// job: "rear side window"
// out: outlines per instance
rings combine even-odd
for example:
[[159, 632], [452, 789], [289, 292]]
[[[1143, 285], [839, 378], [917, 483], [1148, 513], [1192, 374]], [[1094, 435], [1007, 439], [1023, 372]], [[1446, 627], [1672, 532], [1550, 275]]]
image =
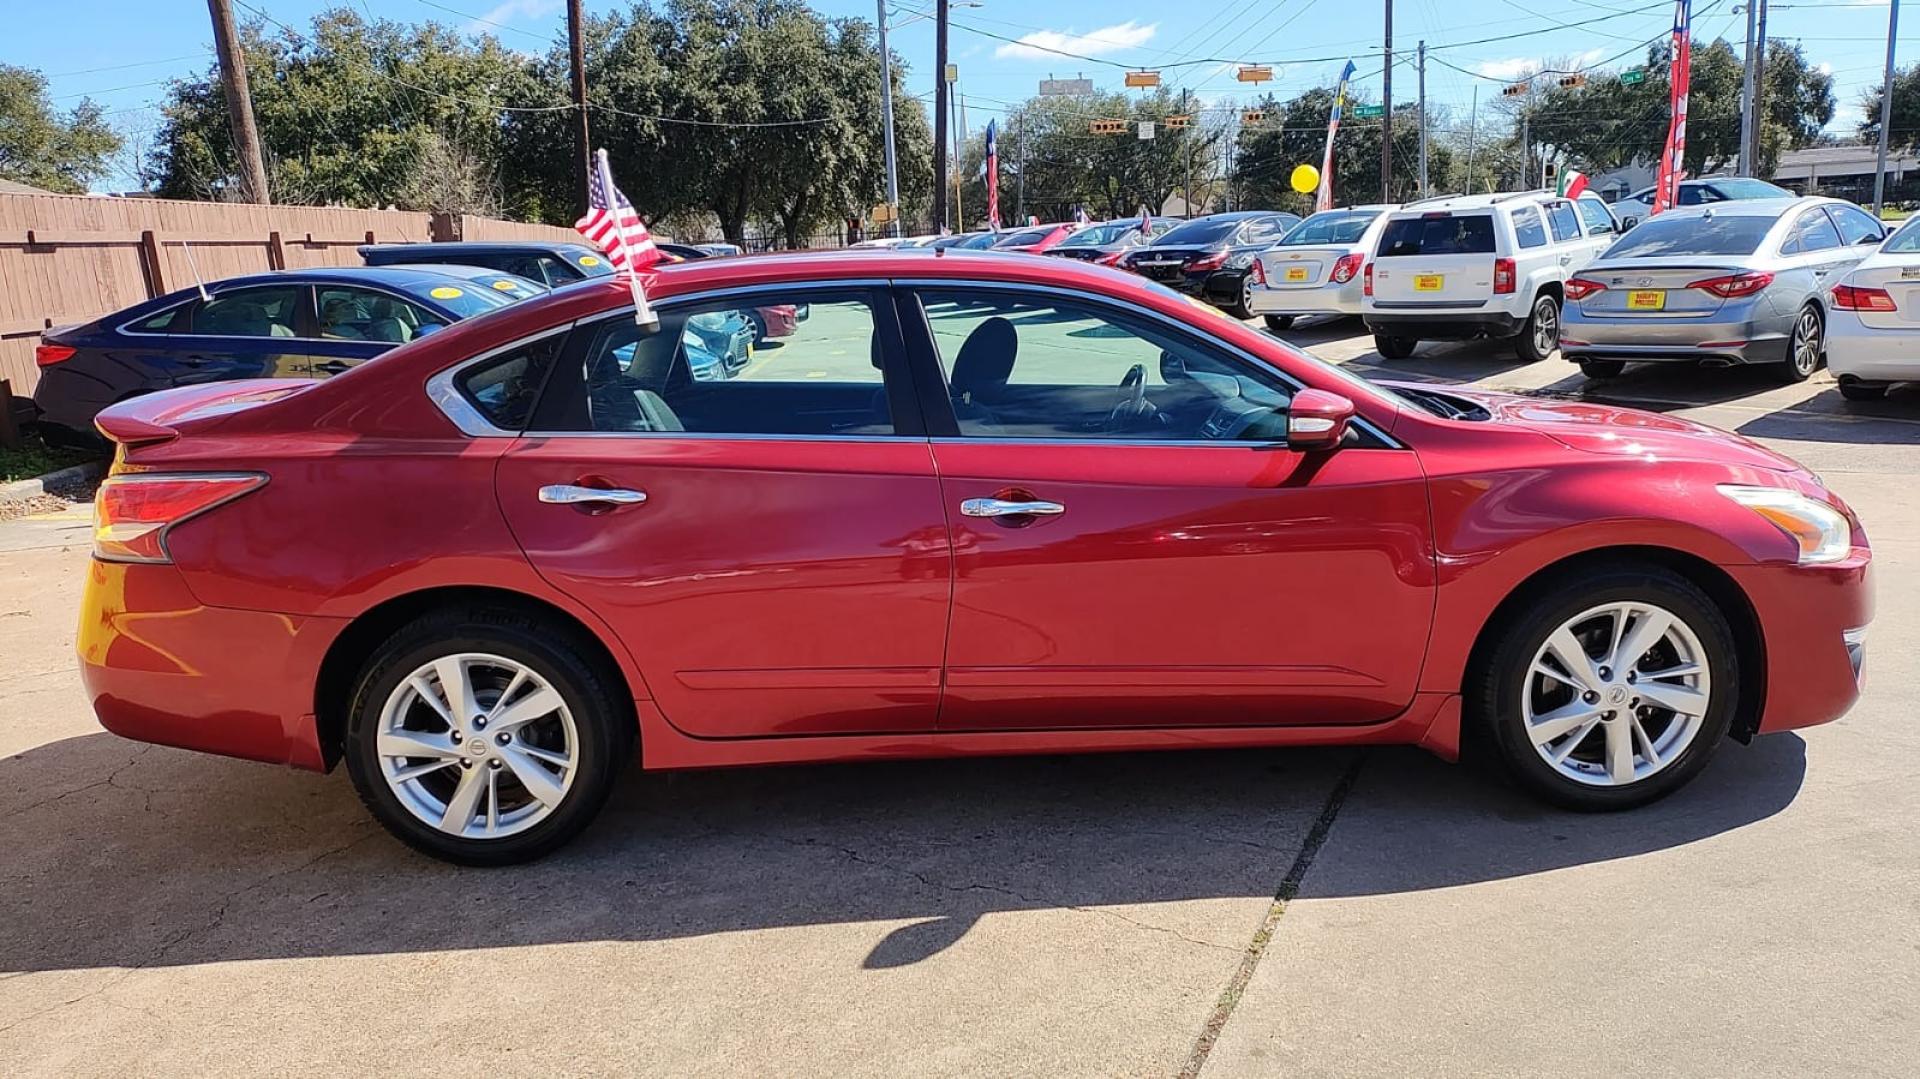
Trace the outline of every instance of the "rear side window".
[[1552, 205], [1548, 210], [1548, 217], [1554, 239], [1561, 242], [1577, 239], [1581, 236], [1577, 215], [1569, 203], [1561, 202]]
[[1690, 214], [1673, 216], [1665, 215], [1654, 217], [1623, 235], [1601, 257], [1609, 259], [1655, 257], [1669, 255], [1748, 255], [1754, 252], [1777, 221], [1771, 216], [1731, 214], [1704, 216]]
[[454, 381], [455, 387], [491, 424], [504, 430], [519, 432], [527, 426], [535, 400], [567, 334], [555, 333], [488, 359], [461, 372]]
[[1458, 216], [1443, 214], [1438, 216], [1401, 218], [1390, 221], [1383, 232], [1378, 250], [1380, 257], [1424, 255], [1491, 254], [1496, 250], [1491, 215], [1481, 214]]
[[1512, 219], [1518, 246], [1524, 248], [1531, 248], [1543, 246], [1547, 243], [1547, 236], [1539, 215], [1533, 207], [1520, 207], [1512, 210]]
[[297, 336], [300, 309], [305, 298], [305, 286], [268, 286], [225, 292], [200, 305], [192, 317], [192, 332], [196, 334], [231, 337], [290, 338]]
[[150, 333], [162, 333], [181, 332], [184, 328], [187, 320], [182, 314], [188, 309], [186, 304], [169, 309], [132, 324], [129, 328], [135, 332]]

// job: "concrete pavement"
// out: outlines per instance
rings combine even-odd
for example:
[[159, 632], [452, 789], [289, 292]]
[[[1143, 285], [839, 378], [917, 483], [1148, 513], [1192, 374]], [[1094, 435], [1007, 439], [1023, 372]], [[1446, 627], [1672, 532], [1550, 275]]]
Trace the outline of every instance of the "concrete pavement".
[[[556, 859], [519, 870], [461, 871], [410, 855], [366, 820], [346, 781], [126, 743], [96, 728], [71, 667], [72, 623], [85, 556], [84, 514], [0, 526], [0, 1070], [10, 1075], [391, 1073], [608, 1074], [1487, 1075], [1902, 1074], [1920, 1037], [1919, 756], [1905, 686], [1918, 672], [1920, 393], [1866, 406], [1841, 404], [1830, 381], [1774, 388], [1750, 372], [1647, 371], [1599, 391], [1747, 432], [1823, 470], [1866, 520], [1878, 553], [1880, 611], [1871, 637], [1868, 697], [1842, 723], [1725, 748], [1701, 782], [1653, 809], [1607, 817], [1565, 815], [1412, 750], [1173, 754], [813, 767], [629, 777], [601, 823]], [[1326, 357], [1374, 373], [1558, 393], [1591, 392], [1570, 363], [1520, 364], [1484, 345], [1426, 347], [1412, 361], [1381, 362], [1353, 326], [1305, 327], [1293, 335]]]

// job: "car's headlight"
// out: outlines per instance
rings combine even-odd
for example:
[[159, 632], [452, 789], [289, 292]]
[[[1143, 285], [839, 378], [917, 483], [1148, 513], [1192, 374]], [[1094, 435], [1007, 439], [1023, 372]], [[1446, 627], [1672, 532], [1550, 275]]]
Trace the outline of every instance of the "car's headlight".
[[1798, 563], [1805, 565], [1837, 562], [1847, 557], [1851, 548], [1851, 527], [1846, 517], [1838, 510], [1826, 503], [1790, 490], [1779, 488], [1723, 484], [1716, 488], [1725, 496], [1759, 514], [1796, 542], [1799, 548]]

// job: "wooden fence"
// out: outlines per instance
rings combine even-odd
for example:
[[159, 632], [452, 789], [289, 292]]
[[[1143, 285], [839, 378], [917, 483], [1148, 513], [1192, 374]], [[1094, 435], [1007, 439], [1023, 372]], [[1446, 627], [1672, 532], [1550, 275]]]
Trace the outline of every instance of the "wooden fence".
[[10, 380], [14, 394], [29, 395], [39, 375], [32, 356], [42, 330], [83, 321], [203, 281], [270, 270], [359, 264], [358, 245], [377, 242], [419, 242], [434, 239], [501, 240], [578, 240], [572, 229], [502, 221], [472, 216], [314, 207], [289, 207], [76, 196], [0, 194], [0, 380]]

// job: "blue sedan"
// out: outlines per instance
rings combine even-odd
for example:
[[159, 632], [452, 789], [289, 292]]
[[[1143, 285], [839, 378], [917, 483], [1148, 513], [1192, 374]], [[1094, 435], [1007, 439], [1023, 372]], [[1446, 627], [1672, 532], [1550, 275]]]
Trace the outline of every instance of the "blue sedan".
[[437, 268], [381, 267], [282, 271], [228, 279], [206, 285], [206, 299], [193, 287], [77, 325], [46, 331], [35, 355], [41, 375], [34, 397], [43, 425], [91, 435], [93, 416], [110, 404], [156, 390], [221, 380], [278, 377], [328, 377], [457, 321], [510, 305], [517, 295]]

